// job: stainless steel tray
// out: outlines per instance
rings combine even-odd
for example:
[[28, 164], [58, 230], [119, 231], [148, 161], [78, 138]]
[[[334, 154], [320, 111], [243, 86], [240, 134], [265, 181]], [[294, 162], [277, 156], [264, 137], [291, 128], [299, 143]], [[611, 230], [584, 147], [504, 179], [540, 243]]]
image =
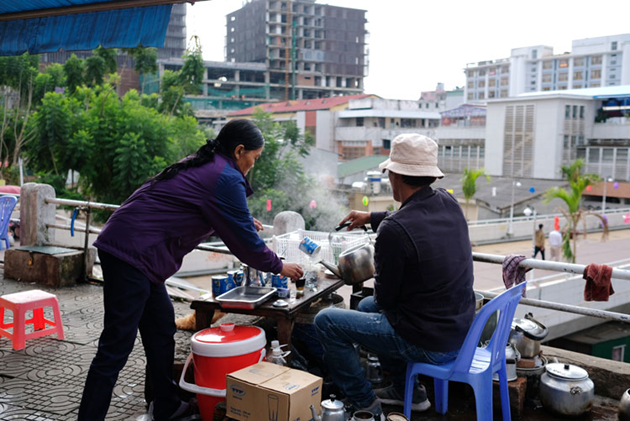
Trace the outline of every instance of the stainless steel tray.
[[269, 299], [274, 296], [278, 288], [272, 287], [239, 286], [215, 298], [220, 303], [223, 308], [229, 308], [252, 309], [256, 308]]

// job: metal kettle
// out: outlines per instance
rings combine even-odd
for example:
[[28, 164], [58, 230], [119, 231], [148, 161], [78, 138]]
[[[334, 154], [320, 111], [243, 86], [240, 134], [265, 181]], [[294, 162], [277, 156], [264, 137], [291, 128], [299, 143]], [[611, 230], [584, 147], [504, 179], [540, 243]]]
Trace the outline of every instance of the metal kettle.
[[[338, 255], [337, 265], [323, 260], [319, 262], [339, 278], [343, 280], [346, 285], [352, 285], [363, 282], [373, 277], [375, 272], [374, 259], [374, 249], [371, 239], [367, 233], [367, 229], [364, 225], [363, 229], [368, 237], [368, 243], [358, 244], [343, 251]], [[351, 224], [348, 222], [335, 228], [338, 232], [342, 228]]]
[[319, 416], [313, 404], [310, 407], [314, 421], [346, 421], [346, 416], [343, 401], [337, 400], [335, 395], [330, 395], [330, 399], [321, 402], [322, 414]]

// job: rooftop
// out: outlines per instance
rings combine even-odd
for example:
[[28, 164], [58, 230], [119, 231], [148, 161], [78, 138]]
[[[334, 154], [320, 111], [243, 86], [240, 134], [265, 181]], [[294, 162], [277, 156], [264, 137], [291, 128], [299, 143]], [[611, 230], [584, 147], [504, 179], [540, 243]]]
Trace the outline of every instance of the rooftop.
[[227, 117], [248, 116], [252, 115], [257, 108], [262, 108], [265, 112], [278, 113], [291, 113], [299, 111], [303, 111], [324, 110], [333, 108], [342, 105], [347, 104], [350, 100], [371, 97], [376, 97], [373, 95], [363, 94], [358, 95], [340, 96], [334, 97], [313, 99], [263, 103], [255, 106], [250, 107], [230, 113]]

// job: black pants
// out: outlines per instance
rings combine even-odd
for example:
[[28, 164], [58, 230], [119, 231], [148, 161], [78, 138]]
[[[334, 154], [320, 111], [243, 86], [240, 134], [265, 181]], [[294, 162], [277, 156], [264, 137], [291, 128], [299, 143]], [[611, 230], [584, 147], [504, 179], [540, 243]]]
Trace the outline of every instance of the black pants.
[[540, 252], [542, 257], [542, 260], [545, 260], [545, 252], [543, 248], [536, 246], [535, 245], [534, 251], [533, 258], [537, 258], [536, 257], [539, 251]]
[[134, 345], [139, 328], [145, 351], [154, 399], [154, 420], [166, 420], [179, 408], [181, 402], [177, 395], [176, 386], [172, 379], [172, 371], [174, 360], [174, 335], [176, 331], [173, 306], [164, 285], [151, 282], [141, 271], [109, 254], [99, 250], [104, 279], [104, 328], [99, 341], [97, 353], [89, 369], [78, 417], [79, 421], [96, 421], [105, 419], [119, 373], [125, 365]]

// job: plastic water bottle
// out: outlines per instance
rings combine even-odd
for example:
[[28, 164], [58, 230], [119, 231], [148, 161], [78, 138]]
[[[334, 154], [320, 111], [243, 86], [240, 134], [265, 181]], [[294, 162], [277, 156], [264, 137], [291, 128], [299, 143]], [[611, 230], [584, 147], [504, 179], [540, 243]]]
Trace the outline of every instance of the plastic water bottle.
[[281, 346], [287, 346], [285, 345], [280, 345], [278, 340], [272, 340], [270, 352], [266, 360], [268, 362], [282, 366], [286, 366], [287, 363], [284, 357], [288, 356], [291, 351], [284, 352], [281, 350]]

